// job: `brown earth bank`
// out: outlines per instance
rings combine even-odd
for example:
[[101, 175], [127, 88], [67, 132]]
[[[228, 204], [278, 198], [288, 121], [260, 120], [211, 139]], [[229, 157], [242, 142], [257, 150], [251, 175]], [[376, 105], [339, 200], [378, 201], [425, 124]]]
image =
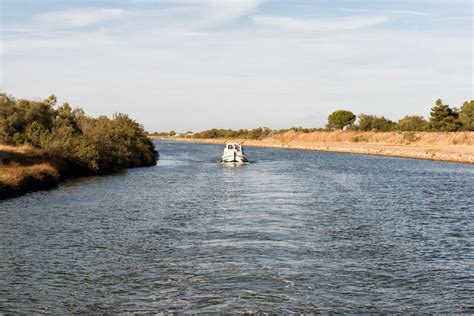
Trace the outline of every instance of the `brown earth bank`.
[[202, 139], [173, 137], [167, 138], [182, 141], [205, 143], [222, 144], [229, 141], [236, 141], [248, 146], [311, 150], [345, 153], [387, 156], [464, 163], [474, 164], [474, 132], [364, 132], [350, 131], [316, 132], [308, 133], [290, 131], [281, 133], [275, 133], [261, 140], [245, 139]]
[[[51, 154], [40, 149], [36, 149], [26, 145], [20, 146], [16, 146], [0, 144], [0, 200], [23, 195], [29, 192], [51, 189], [58, 186], [61, 181], [68, 178], [107, 174], [113, 173], [123, 170], [123, 168], [111, 171], [98, 172], [94, 173], [79, 162], [66, 155]], [[140, 162], [139, 164], [126, 166], [127, 168], [151, 166], [156, 164], [156, 158], [153, 162]]]
[[75, 175], [81, 175], [84, 171], [65, 159], [44, 154], [40, 151], [27, 146], [13, 146], [0, 144], [0, 200], [8, 198], [22, 195], [28, 192], [43, 190], [56, 187], [62, 179]]
[[[60, 182], [68, 178], [87, 176], [94, 174], [82, 165], [64, 156], [45, 153], [44, 151], [27, 146], [16, 146], [0, 144], [0, 200], [20, 196], [30, 192], [45, 190], [57, 187]], [[105, 174], [113, 172], [104, 172], [96, 174]]]
[[45, 158], [34, 150], [26, 146], [9, 146], [0, 144], [0, 200], [10, 197], [21, 195], [27, 192], [50, 188], [57, 186], [60, 178], [60, 173], [57, 167], [47, 162]]

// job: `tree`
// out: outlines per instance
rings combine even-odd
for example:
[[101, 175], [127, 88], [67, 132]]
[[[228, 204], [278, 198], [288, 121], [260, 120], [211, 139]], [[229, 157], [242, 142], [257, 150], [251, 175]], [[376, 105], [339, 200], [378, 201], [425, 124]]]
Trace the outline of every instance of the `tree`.
[[470, 131], [474, 131], [474, 100], [469, 101], [471, 102], [466, 101], [461, 108], [460, 112], [459, 117], [460, 122], [463, 124], [463, 129]]
[[352, 112], [344, 110], [337, 110], [328, 116], [328, 121], [327, 128], [332, 130], [335, 129], [343, 129], [347, 126], [348, 126], [352, 125], [356, 121], [356, 117]]
[[379, 117], [374, 115], [360, 114], [359, 116], [359, 120], [357, 128], [360, 130], [365, 131], [369, 131], [384, 132], [393, 130], [395, 123], [392, 121], [384, 117]]
[[450, 108], [449, 105], [443, 104], [443, 101], [441, 99], [437, 99], [435, 106], [431, 108], [430, 117], [430, 128], [435, 131], [456, 131], [461, 128], [462, 124], [459, 120], [459, 112], [455, 109]]
[[428, 129], [428, 122], [421, 116], [405, 116], [404, 118], [400, 119], [395, 127], [397, 130], [402, 131], [424, 131]]
[[68, 172], [99, 173], [110, 172], [129, 167], [152, 165], [156, 163], [157, 153], [152, 142], [148, 139], [142, 126], [124, 114], [115, 114], [112, 119], [104, 116], [93, 118], [86, 116], [82, 109], [74, 109], [66, 103], [56, 108], [56, 99], [53, 95], [42, 101], [13, 98], [4, 93], [0, 93], [0, 143], [15, 144], [28, 144], [36, 147], [37, 151], [45, 154], [58, 164], [59, 168]]
[[176, 134], [177, 133], [173, 130], [169, 132], [169, 136], [175, 136]]
[[[0, 93], [0, 142], [11, 144], [20, 144], [29, 143], [28, 135], [37, 137], [39, 131], [50, 131], [52, 127], [53, 115], [54, 95], [44, 101], [35, 101], [23, 99], [18, 100], [3, 93]], [[28, 128], [28, 133], [25, 132]]]

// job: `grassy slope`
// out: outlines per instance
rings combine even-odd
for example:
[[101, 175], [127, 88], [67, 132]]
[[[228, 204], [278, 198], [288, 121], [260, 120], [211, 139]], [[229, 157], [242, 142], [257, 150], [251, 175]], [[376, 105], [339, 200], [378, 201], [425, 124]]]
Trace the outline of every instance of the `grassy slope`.
[[[372, 132], [345, 131], [305, 133], [301, 132], [289, 131], [285, 132], [272, 134], [267, 138], [260, 140], [234, 139], [249, 146], [255, 146], [312, 150], [347, 153], [375, 155], [389, 156], [469, 163], [474, 164], [474, 132], [454, 132], [449, 133], [437, 132], [388, 132], [384, 133]], [[231, 139], [192, 139], [186, 138], [190, 141], [221, 144]]]
[[0, 200], [6, 198], [23, 194], [30, 191], [34, 191], [56, 187], [60, 179], [60, 172], [57, 167], [47, 161], [47, 158], [39, 154], [34, 150], [28, 147], [9, 146], [0, 144]]
[[327, 142], [341, 142], [364, 143], [376, 144], [397, 145], [405, 145], [430, 146], [434, 145], [439, 146], [465, 145], [474, 146], [474, 132], [453, 132], [449, 133], [439, 132], [369, 132], [347, 131], [321, 132], [305, 133], [290, 131], [283, 133], [277, 133], [272, 135], [267, 139], [283, 141]]

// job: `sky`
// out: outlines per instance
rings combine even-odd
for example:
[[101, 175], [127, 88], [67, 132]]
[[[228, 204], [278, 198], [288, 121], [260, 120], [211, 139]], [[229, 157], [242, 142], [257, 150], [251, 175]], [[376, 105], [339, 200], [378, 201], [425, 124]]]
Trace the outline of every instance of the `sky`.
[[473, 99], [473, 0], [186, 0], [115, 0], [103, 1], [81, 0], [1, 0], [0, 89], [18, 98], [43, 99], [54, 93], [61, 102], [84, 108], [87, 113], [93, 116], [124, 112], [144, 125], [147, 131], [195, 131], [213, 128], [249, 128], [264, 126], [277, 129], [294, 126], [323, 127], [332, 111], [344, 109], [354, 112], [381, 115], [397, 120], [408, 114], [428, 116], [430, 108], [439, 97], [452, 106], [460, 106], [464, 101]]

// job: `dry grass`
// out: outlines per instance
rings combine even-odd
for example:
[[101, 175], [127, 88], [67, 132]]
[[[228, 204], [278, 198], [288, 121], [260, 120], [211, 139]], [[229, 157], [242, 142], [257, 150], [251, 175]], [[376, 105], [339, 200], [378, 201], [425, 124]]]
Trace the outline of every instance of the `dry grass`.
[[59, 180], [59, 173], [55, 168], [48, 164], [44, 163], [27, 166], [23, 166], [15, 163], [12, 164], [0, 166], [0, 180], [3, 184], [7, 185], [16, 190], [29, 185], [33, 182], [37, 184], [54, 181], [55, 182]]
[[388, 156], [468, 163], [474, 164], [474, 132], [458, 132], [452, 133], [430, 132], [406, 132], [402, 133], [394, 132], [384, 133], [368, 132], [346, 131], [305, 133], [292, 131], [281, 133], [276, 133], [262, 140], [236, 139], [179, 139], [185, 141], [221, 144], [227, 141], [237, 141], [249, 146], [312, 150], [346, 153]]
[[374, 132], [342, 131], [304, 133], [292, 131], [282, 133], [277, 133], [272, 135], [267, 139], [271, 140], [286, 141], [295, 141], [323, 143], [327, 142], [332, 143], [344, 142], [359, 143], [366, 143], [392, 145], [415, 145], [419, 146], [428, 145], [444, 146], [461, 145], [474, 146], [474, 132], [386, 132], [382, 133]]
[[55, 187], [59, 181], [60, 175], [57, 168], [46, 162], [44, 158], [40, 153], [29, 147], [25, 146], [13, 146], [0, 144], [0, 199], [2, 199], [22, 194], [26, 192], [33, 191]]
[[45, 162], [45, 155], [36, 149], [32, 148], [28, 146], [15, 146], [0, 144], [0, 166], [3, 165], [15, 164], [24, 166], [37, 164]]
[[26, 146], [15, 146], [3, 144], [0, 144], [0, 153], [2, 152], [6, 152], [23, 154], [31, 151], [32, 149], [31, 147], [24, 145]]

